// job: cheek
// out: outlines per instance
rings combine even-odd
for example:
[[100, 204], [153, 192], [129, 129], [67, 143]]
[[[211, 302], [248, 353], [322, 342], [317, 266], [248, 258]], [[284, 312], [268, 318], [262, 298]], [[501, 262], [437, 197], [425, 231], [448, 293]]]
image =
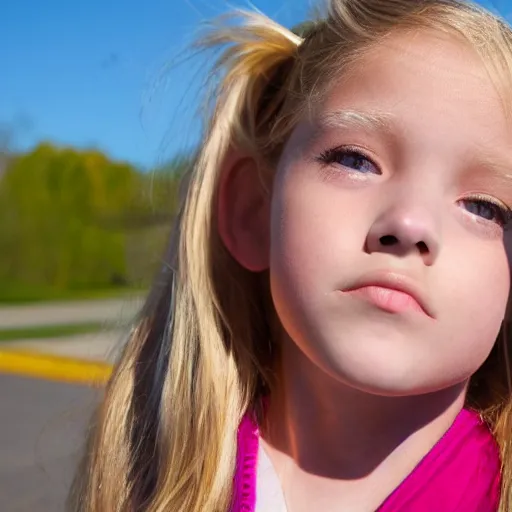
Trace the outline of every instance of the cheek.
[[341, 214], [339, 201], [331, 197], [327, 190], [313, 180], [308, 180], [299, 169], [298, 171], [276, 181], [273, 192], [271, 222], [270, 272], [273, 302], [281, 322], [288, 333], [296, 342], [302, 338], [306, 329], [302, 322], [307, 322], [308, 313], [321, 298], [321, 290], [332, 289], [332, 279], [335, 269], [343, 266], [343, 252], [347, 246], [347, 240], [340, 237], [340, 232], [354, 233], [353, 229], [344, 229], [347, 216]]
[[272, 197], [270, 271], [272, 300], [281, 323], [290, 338], [311, 358], [317, 360], [314, 351], [322, 351], [330, 345], [332, 336], [326, 334], [325, 321], [326, 303], [347, 276], [357, 270], [362, 254], [370, 215], [367, 206], [372, 201], [362, 201], [357, 193], [342, 190], [311, 176], [306, 170], [295, 168], [284, 181], [276, 181]]
[[318, 291], [332, 289], [340, 275], [353, 263], [356, 249], [363, 249], [365, 241], [365, 227], [368, 223], [367, 215], [357, 194], [337, 189], [317, 179], [310, 179], [305, 170], [277, 183], [273, 194], [271, 225], [271, 266], [276, 274], [284, 274], [288, 285], [295, 288], [295, 294], [308, 293], [310, 298]]
[[507, 257], [500, 244], [496, 243], [494, 247], [489, 247], [482, 251], [475, 250], [467, 251], [465, 258], [452, 259], [453, 263], [451, 269], [451, 278], [447, 278], [451, 284], [446, 287], [447, 291], [445, 312], [453, 314], [453, 332], [461, 332], [460, 341], [454, 347], [467, 350], [467, 356], [475, 358], [479, 364], [478, 359], [485, 358], [494, 343], [505, 315], [510, 289], [510, 275]]

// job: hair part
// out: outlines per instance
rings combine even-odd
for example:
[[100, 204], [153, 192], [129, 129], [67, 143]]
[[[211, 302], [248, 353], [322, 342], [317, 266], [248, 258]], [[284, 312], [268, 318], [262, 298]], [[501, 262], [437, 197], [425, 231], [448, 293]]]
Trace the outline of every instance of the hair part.
[[[162, 271], [158, 276], [135, 328], [107, 386], [104, 399], [94, 418], [83, 464], [76, 478], [69, 505], [73, 511], [226, 512], [230, 507], [235, 464], [237, 427], [244, 412], [257, 408], [261, 398], [273, 385], [272, 365], [277, 353], [270, 324], [268, 276], [249, 273], [238, 265], [223, 246], [216, 228], [217, 193], [225, 156], [232, 147], [244, 150], [272, 168], [293, 128], [358, 61], [377, 44], [398, 31], [434, 30], [462, 38], [479, 54], [508, 106], [512, 72], [512, 32], [504, 22], [475, 6], [456, 0], [331, 0], [320, 18], [303, 27], [302, 37], [261, 15], [240, 11], [215, 23], [196, 48], [221, 50], [210, 76], [210, 100], [201, 150], [190, 174]], [[471, 381], [467, 402], [481, 413], [495, 433], [503, 461], [503, 485], [500, 512], [512, 512], [512, 456], [511, 449], [512, 405], [500, 344], [496, 343], [491, 355]]]

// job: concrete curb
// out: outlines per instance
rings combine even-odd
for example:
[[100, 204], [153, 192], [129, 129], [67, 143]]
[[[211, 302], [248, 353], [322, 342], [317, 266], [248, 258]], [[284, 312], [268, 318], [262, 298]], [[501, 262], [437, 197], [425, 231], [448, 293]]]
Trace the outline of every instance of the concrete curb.
[[6, 373], [55, 381], [92, 385], [104, 385], [109, 379], [112, 369], [111, 365], [97, 361], [75, 359], [38, 353], [29, 351], [22, 351], [0, 350], [0, 373]]

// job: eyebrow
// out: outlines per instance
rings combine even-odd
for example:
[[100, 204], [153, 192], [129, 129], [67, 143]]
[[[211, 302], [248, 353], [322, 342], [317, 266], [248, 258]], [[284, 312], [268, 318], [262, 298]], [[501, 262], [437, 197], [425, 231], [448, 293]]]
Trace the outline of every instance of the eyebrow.
[[338, 109], [323, 114], [319, 116], [319, 126], [328, 128], [360, 129], [374, 131], [383, 130], [392, 134], [396, 134], [397, 128], [393, 115], [387, 112], [376, 110], [364, 110]]
[[481, 167], [485, 168], [493, 177], [501, 179], [509, 184], [512, 182], [512, 159], [508, 158], [504, 155], [501, 155], [497, 158], [491, 154], [484, 152], [483, 151], [477, 159], [477, 164]]

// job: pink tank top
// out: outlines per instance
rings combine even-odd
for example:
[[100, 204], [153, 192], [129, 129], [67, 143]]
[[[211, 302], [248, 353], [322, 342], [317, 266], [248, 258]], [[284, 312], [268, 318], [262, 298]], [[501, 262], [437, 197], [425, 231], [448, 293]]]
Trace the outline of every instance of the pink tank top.
[[[390, 495], [376, 512], [494, 512], [498, 510], [500, 490], [500, 460], [498, 448], [490, 431], [475, 412], [463, 408], [448, 431], [420, 462], [409, 476]], [[256, 480], [259, 444], [259, 433], [257, 425], [246, 415], [239, 428], [238, 439], [237, 464], [234, 485], [234, 496], [231, 512], [254, 512], [256, 504]]]

